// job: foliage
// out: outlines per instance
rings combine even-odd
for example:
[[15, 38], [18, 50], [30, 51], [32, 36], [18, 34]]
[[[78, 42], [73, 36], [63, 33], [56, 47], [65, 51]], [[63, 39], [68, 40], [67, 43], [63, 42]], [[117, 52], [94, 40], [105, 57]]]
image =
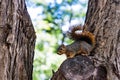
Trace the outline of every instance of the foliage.
[[64, 33], [68, 28], [69, 27], [65, 25], [67, 25], [79, 23], [83, 24], [85, 18], [85, 14], [87, 7], [86, 9], [87, 4], [87, 0], [28, 0], [26, 1], [28, 9], [28, 10], [33, 22], [36, 32], [37, 37], [36, 44], [35, 52], [34, 63], [33, 76], [33, 80], [49, 80], [52, 75], [52, 70], [56, 71], [57, 69], [65, 58], [65, 56], [60, 56], [56, 54], [57, 47], [63, 42], [66, 44], [71, 42], [64, 34]]

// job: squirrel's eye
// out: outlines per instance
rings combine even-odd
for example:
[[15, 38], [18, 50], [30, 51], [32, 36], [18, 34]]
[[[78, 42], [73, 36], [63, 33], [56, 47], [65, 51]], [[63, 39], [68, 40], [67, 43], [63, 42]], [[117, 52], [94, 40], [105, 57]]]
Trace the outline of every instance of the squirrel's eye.
[[63, 48], [59, 48], [59, 51], [63, 50], [61, 49]]

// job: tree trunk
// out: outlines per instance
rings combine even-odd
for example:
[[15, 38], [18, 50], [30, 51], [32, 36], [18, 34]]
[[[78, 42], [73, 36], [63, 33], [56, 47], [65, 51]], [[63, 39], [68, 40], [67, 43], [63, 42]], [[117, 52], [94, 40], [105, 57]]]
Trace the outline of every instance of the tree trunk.
[[36, 38], [32, 23], [29, 15], [26, 8], [25, 1], [23, 0], [0, 0], [0, 80], [32, 80], [33, 60], [34, 55], [35, 39]]
[[[91, 73], [92, 77], [93, 78], [86, 79], [82, 79], [78, 78], [74, 79], [73, 78], [75, 74], [72, 74], [73, 77], [70, 79], [66, 78], [66, 76], [65, 75], [69, 73], [64, 74], [63, 72], [60, 72], [61, 69], [62, 71], [61, 67], [60, 67], [56, 73], [58, 73], [64, 75], [65, 79], [66, 80], [120, 80], [120, 46], [120, 1], [118, 0], [89, 0], [88, 7], [88, 9], [86, 17], [85, 23], [87, 26], [87, 30], [88, 30], [94, 34], [96, 38], [96, 45], [92, 53], [91, 61], [94, 61], [94, 67], [95, 67], [93, 72]], [[54, 73], [53, 78], [59, 77], [58, 76], [60, 75], [55, 75]], [[66, 64], [61, 64], [61, 66], [62, 66]], [[71, 69], [69, 70], [75, 69], [71, 67]], [[61, 79], [57, 79], [55, 80], [60, 80]], [[78, 71], [80, 70], [79, 68]], [[70, 74], [69, 77], [71, 76]], [[70, 66], [69, 64], [68, 66]], [[67, 71], [66, 69], [65, 71]], [[56, 79], [52, 79], [54, 80]]]
[[86, 24], [88, 25], [89, 30], [93, 32], [95, 34], [96, 38], [96, 46], [94, 51], [95, 53], [96, 65], [98, 65], [102, 64], [106, 67], [107, 71], [107, 76], [108, 80], [120, 80], [120, 52], [119, 54], [120, 50], [120, 1], [118, 0], [89, 0], [88, 9], [86, 20]]

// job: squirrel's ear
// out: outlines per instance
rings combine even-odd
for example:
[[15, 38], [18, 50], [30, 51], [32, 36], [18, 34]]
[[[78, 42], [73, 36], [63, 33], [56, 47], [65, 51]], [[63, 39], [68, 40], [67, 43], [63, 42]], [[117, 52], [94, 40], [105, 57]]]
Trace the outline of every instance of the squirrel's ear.
[[55, 72], [52, 68], [52, 72], [54, 76]]
[[63, 44], [61, 44], [61, 47], [65, 47], [65, 45]]

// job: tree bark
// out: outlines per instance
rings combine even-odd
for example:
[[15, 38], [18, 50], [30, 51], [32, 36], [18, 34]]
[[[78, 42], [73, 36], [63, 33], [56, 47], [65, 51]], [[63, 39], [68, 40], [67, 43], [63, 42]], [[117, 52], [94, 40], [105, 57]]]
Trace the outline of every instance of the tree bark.
[[94, 33], [94, 34], [96, 37], [96, 46], [93, 53], [95, 54], [94, 57], [95, 61], [95, 65], [101, 65], [101, 64], [105, 66], [107, 70], [107, 76], [108, 80], [120, 80], [120, 49], [120, 1], [118, 0], [89, 0], [88, 9], [86, 19], [86, 25], [88, 25], [88, 30], [89, 30]]
[[69, 58], [63, 62], [57, 72], [53, 74], [52, 79], [50, 80], [93, 80], [91, 79], [93, 74], [93, 73], [95, 69], [95, 68], [92, 61], [86, 56], [78, 55], [80, 56], [77, 56], [73, 58]]
[[[71, 66], [73, 64], [69, 65], [68, 64], [68, 63], [72, 61], [68, 61], [67, 62], [65, 65], [64, 62], [66, 62], [66, 60], [60, 65], [63, 66], [69, 66], [69, 69], [64, 68], [65, 67], [60, 67], [57, 72], [53, 74], [52, 80], [120, 80], [120, 44], [120, 1], [118, 0], [89, 0], [88, 7], [88, 9], [86, 17], [85, 23], [87, 26], [87, 30], [91, 32], [95, 35], [96, 39], [96, 44], [94, 50], [91, 52], [92, 56], [88, 56], [89, 59], [82, 59], [86, 61], [83, 62], [89, 61], [93, 61], [94, 64], [88, 64], [91, 65], [94, 67], [90, 74], [89, 78], [86, 79], [83, 74], [82, 77], [84, 78], [77, 78], [78, 76], [80, 77], [81, 75], [74, 76], [75, 74], [69, 73], [71, 72], [65, 73], [63, 72], [68, 70], [70, 71], [75, 69], [75, 67], [77, 67], [76, 73], [82, 71], [80, 67], [79, 69], [78, 66]], [[69, 75], [69, 78], [65, 76], [67, 74], [73, 74], [72, 75], [72, 77]], [[78, 61], [76, 60], [75, 60], [74, 64], [79, 64], [75, 62]], [[88, 67], [87, 69], [89, 73], [89, 69], [92, 69]], [[58, 79], [59, 75], [61, 76], [61, 79]], [[86, 64], [82, 64], [83, 66], [87, 64], [85, 63]], [[71, 60], [74, 61], [74, 58]], [[80, 64], [81, 62], [81, 61], [77, 60], [79, 61]], [[63, 70], [64, 69], [64, 71], [60, 71]], [[85, 72], [84, 70], [83, 73]], [[63, 78], [65, 79], [62, 79]]]
[[35, 39], [36, 38], [32, 23], [25, 4], [25, 0], [0, 0], [0, 80], [32, 80], [33, 60], [34, 55]]

